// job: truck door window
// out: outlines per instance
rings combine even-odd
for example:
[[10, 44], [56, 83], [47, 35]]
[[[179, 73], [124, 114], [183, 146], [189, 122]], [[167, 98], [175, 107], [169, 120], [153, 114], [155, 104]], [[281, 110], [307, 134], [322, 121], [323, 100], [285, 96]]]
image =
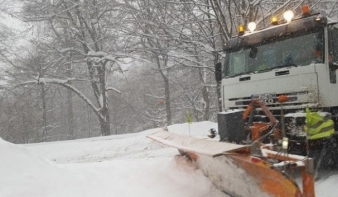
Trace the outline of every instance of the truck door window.
[[[329, 35], [330, 33], [329, 46], [329, 55], [328, 60], [329, 58], [329, 64], [332, 64], [333, 62], [338, 63], [338, 31], [337, 26], [331, 26], [330, 28]], [[332, 67], [331, 66], [329, 70], [330, 74], [330, 82], [332, 83], [336, 83], [337, 79], [336, 73], [336, 69]]]
[[230, 64], [234, 66], [229, 67], [227, 74], [228, 75], [233, 76], [231, 75], [235, 75], [246, 72], [247, 62], [248, 55], [247, 51], [241, 51], [243, 52], [239, 52], [232, 56], [231, 56], [230, 60]]

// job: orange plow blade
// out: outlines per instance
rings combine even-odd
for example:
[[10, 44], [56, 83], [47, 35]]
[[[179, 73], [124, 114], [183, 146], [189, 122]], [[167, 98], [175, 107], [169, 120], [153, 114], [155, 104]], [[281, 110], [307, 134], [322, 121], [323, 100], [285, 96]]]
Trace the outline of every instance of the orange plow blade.
[[237, 165], [246, 171], [247, 174], [255, 179], [259, 184], [259, 188], [263, 191], [273, 196], [284, 197], [290, 197], [303, 196], [298, 186], [295, 181], [277, 169], [272, 168], [270, 164], [262, 160], [249, 156], [239, 156], [231, 155], [230, 157], [234, 162]]
[[[194, 160], [197, 167], [201, 169], [206, 176], [222, 191], [232, 196], [264, 196], [287, 197], [299, 197], [303, 196], [310, 197], [314, 197], [313, 176], [310, 176], [304, 171], [307, 186], [303, 188], [303, 193], [293, 179], [271, 165], [263, 156], [259, 158], [251, 155], [251, 151], [250, 146], [234, 144], [190, 137], [177, 134], [166, 131], [160, 131], [147, 137], [164, 144], [176, 148], [193, 160]], [[268, 154], [273, 154], [273, 151], [269, 151]], [[304, 176], [303, 183], [304, 185]]]

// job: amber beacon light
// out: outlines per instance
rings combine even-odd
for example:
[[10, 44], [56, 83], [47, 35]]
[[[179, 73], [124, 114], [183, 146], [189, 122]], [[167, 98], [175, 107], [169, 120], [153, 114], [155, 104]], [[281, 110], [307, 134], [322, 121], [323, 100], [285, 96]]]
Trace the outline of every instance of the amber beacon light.
[[309, 15], [310, 13], [310, 9], [308, 5], [304, 5], [303, 7], [302, 5], [302, 15], [305, 16]]
[[274, 16], [271, 18], [271, 24], [274, 25], [278, 25], [278, 17]]
[[238, 33], [239, 35], [243, 35], [245, 31], [245, 29], [244, 25], [239, 25], [238, 29]]

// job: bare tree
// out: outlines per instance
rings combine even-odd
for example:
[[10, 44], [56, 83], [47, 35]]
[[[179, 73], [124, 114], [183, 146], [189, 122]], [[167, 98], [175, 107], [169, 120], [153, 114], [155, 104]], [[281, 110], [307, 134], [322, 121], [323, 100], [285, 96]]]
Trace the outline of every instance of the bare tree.
[[[74, 1], [33, 1], [25, 2], [24, 11], [26, 21], [37, 23], [43, 23], [43, 27], [52, 29], [52, 33], [45, 35], [55, 39], [57, 42], [55, 49], [59, 52], [61, 57], [65, 57], [70, 54], [78, 62], [82, 61], [87, 68], [88, 76], [95, 98], [95, 105], [90, 102], [88, 98], [82, 98], [92, 107], [100, 122], [102, 135], [110, 135], [110, 116], [108, 108], [108, 91], [116, 89], [107, 86], [107, 74], [114, 66], [118, 66], [119, 59], [129, 57], [129, 55], [118, 50], [124, 47], [123, 43], [124, 41], [122, 37], [118, 37], [115, 35], [121, 33], [117, 27], [122, 27], [123, 21], [125, 14], [120, 9], [128, 6], [115, 1], [104, 1], [88, 0], [82, 1], [76, 0]], [[76, 89], [69, 84], [70, 80], [64, 80], [65, 83], [60, 83], [56, 80], [44, 80], [43, 83], [55, 83], [67, 87], [82, 97], [85, 96], [74, 90]], [[72, 46], [69, 45], [69, 40], [73, 40]], [[41, 83], [41, 80], [36, 82]]]

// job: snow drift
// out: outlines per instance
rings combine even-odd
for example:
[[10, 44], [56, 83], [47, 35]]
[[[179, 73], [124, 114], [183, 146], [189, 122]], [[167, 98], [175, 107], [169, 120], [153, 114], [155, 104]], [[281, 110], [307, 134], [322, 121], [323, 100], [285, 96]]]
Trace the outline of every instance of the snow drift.
[[26, 196], [43, 197], [85, 197], [98, 196], [102, 197], [121, 196], [127, 197], [132, 196], [162, 196], [166, 197], [187, 196], [224, 196], [201, 172], [190, 165], [177, 166], [177, 162], [183, 158], [176, 159], [172, 157], [178, 152], [176, 150], [165, 148], [144, 137], [155, 130], [150, 130], [141, 133], [118, 136], [112, 136], [70, 141], [34, 144], [25, 146], [12, 144], [0, 139], [0, 197], [22, 197]]
[[[181, 158], [176, 159], [177, 150], [163, 146], [146, 138], [146, 136], [159, 130], [153, 129], [138, 133], [68, 141], [21, 145], [15, 145], [0, 139], [0, 197], [7, 197], [91, 197], [95, 196], [106, 197], [116, 196], [131, 197], [139, 196], [156, 197], [160, 196], [167, 197], [222, 197], [227, 195], [221, 192], [198, 170]], [[338, 175], [332, 175], [316, 182], [316, 195], [322, 197], [331, 197], [336, 196], [338, 190], [335, 186], [338, 179]], [[209, 128], [217, 128], [217, 124], [210, 122], [193, 123], [190, 127], [192, 136], [205, 137]], [[168, 126], [169, 131], [189, 136], [188, 124]], [[234, 185], [234, 190], [241, 187]]]

